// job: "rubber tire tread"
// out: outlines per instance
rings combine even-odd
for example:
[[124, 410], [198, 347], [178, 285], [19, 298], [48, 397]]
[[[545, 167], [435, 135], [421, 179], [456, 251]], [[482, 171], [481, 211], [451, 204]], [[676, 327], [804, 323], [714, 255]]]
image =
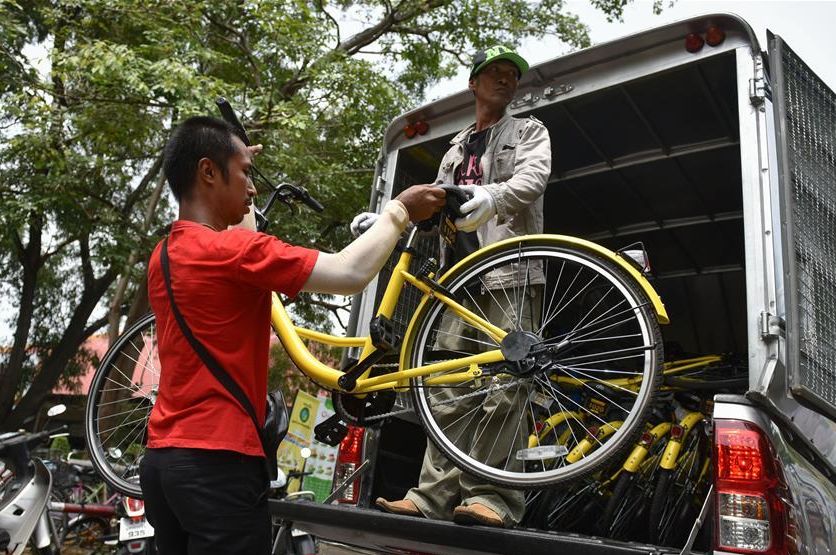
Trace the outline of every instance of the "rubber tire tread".
[[[458, 468], [491, 484], [518, 489], [532, 489], [542, 487], [549, 487], [590, 476], [607, 467], [620, 457], [624, 458], [644, 429], [644, 424], [662, 383], [663, 341], [656, 314], [652, 309], [652, 304], [641, 287], [632, 276], [612, 262], [592, 252], [576, 248], [571, 248], [559, 240], [552, 241], [540, 238], [526, 243], [524, 247], [543, 247], [581, 257], [596, 264], [619, 279], [624, 286], [630, 291], [642, 306], [641, 311], [648, 323], [651, 343], [656, 345], [656, 365], [650, 391], [645, 403], [635, 421], [635, 428], [622, 437], [620, 446], [608, 455], [578, 474], [560, 478], [524, 484], [511, 483], [474, 471], [467, 462], [460, 460], [442, 446], [443, 442], [435, 437], [426, 421], [425, 415], [419, 410], [420, 388], [414, 386], [415, 380], [411, 380], [410, 392], [415, 410], [429, 440]], [[409, 349], [403, 359], [412, 362], [415, 339], [426, 324], [425, 319], [429, 310], [433, 307], [433, 302], [425, 302], [414, 316], [403, 343], [403, 349]], [[487, 249], [468, 264], [461, 267], [441, 283], [450, 289], [461, 275], [475, 266], [508, 251], [517, 252], [517, 244], [510, 244], [500, 249]]]
[[662, 512], [669, 493], [672, 478], [675, 470], [659, 469], [659, 476], [655, 485], [654, 491], [650, 508], [648, 526], [648, 539], [650, 543], [657, 544], [660, 536], [660, 529]]
[[123, 480], [116, 480], [104, 453], [97, 441], [92, 440], [98, 437], [94, 428], [94, 411], [102, 384], [108, 372], [108, 366], [113, 358], [120, 352], [122, 347], [142, 329], [155, 321], [155, 315], [149, 312], [138, 320], [120, 335], [105, 355], [95, 373], [90, 386], [85, 413], [85, 439], [90, 459], [97, 473], [110, 487], [123, 494], [133, 498], [142, 499], [142, 493], [139, 483], [126, 486]]
[[607, 503], [599, 522], [600, 532], [608, 537], [612, 537], [612, 532], [611, 527], [613, 523], [613, 517], [622, 500], [636, 478], [636, 474], [626, 471], [622, 471], [613, 490], [612, 494]]

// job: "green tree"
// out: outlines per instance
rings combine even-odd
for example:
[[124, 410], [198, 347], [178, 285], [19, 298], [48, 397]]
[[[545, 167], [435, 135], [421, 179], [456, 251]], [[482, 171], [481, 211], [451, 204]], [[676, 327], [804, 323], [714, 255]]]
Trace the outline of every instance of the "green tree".
[[[518, 44], [523, 38], [553, 36], [575, 47], [588, 44], [587, 29], [576, 17], [564, 12], [563, 0], [409, 0], [333, 1], [223, 0], [180, 2], [165, 0], [0, 0], [0, 291], [11, 308], [5, 324], [12, 332], [0, 355], [0, 428], [23, 426], [58, 380], [70, 380], [85, 367], [85, 339], [107, 328], [112, 340], [122, 326], [146, 309], [143, 280], [146, 258], [174, 211], [160, 174], [161, 152], [173, 126], [189, 115], [215, 113], [213, 100], [223, 94], [240, 110], [254, 140], [267, 145], [258, 165], [281, 179], [303, 184], [330, 208], [322, 215], [291, 218], [279, 214], [272, 230], [290, 242], [333, 250], [349, 241], [345, 224], [365, 203], [381, 135], [389, 119], [420, 101], [426, 87], [453, 73], [475, 48], [493, 43]], [[326, 325], [330, 299], [307, 298], [297, 311], [308, 319]], [[596, 0], [596, 5], [611, 17], [619, 17], [624, 0]]]

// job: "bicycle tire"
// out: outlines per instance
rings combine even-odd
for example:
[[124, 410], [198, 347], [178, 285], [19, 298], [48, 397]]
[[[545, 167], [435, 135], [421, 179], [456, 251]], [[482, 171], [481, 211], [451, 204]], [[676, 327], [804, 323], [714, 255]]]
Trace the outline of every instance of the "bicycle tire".
[[[455, 399], [433, 402], [431, 390], [438, 396], [444, 394], [422, 378], [413, 378], [410, 383], [413, 404], [430, 441], [457, 467], [490, 483], [518, 489], [545, 487], [591, 476], [625, 453], [642, 431], [644, 422], [661, 380], [662, 342], [658, 323], [649, 300], [634, 278], [610, 260], [596, 253], [568, 247], [559, 238], [544, 236], [523, 237], [481, 250], [470, 261], [451, 270], [439, 282], [462, 303], [469, 302], [481, 310], [479, 302], [494, 303], [523, 335], [522, 317], [527, 285], [542, 286], [542, 306], [530, 308], [531, 320], [536, 320], [535, 311], [540, 310], [536, 347], [557, 344], [566, 346], [563, 358], [546, 356], [520, 363], [536, 367], [529, 377], [522, 375], [499, 386], [508, 391], [516, 386], [510, 406], [527, 396], [514, 427], [505, 458], [498, 458], [499, 452], [473, 456], [474, 449], [497, 411], [492, 412], [480, 430], [480, 422], [468, 433], [445, 433], [444, 406], [459, 403]], [[514, 446], [536, 426], [532, 394], [519, 395], [522, 387], [545, 396], [550, 405], [589, 412], [591, 422], [601, 426], [614, 419], [593, 412], [567, 396], [553, 370], [556, 366], [585, 398], [620, 412], [617, 419], [624, 422], [618, 430], [577, 461], [559, 460], [560, 446], [547, 446], [546, 453], [554, 453], [548, 464], [542, 459], [520, 469], [518, 463], [510, 463]], [[474, 353], [444, 349], [442, 345], [457, 317], [433, 296], [420, 303], [406, 335], [401, 359], [414, 368], [446, 356], [448, 360]], [[495, 369], [493, 378], [477, 378], [442, 389], [466, 389], [459, 399], [490, 398], [497, 393], [497, 376], [508, 376], [508, 366]], [[594, 376], [600, 372], [608, 376], [640, 376], [638, 392], [632, 393]], [[494, 289], [486, 285], [500, 272], [517, 272], [512, 285]], [[614, 393], [636, 397], [631, 401], [613, 402]], [[525, 412], [531, 412], [533, 421], [521, 426]], [[537, 274], [532, 268], [541, 268], [542, 283], [534, 284]], [[619, 351], [640, 353], [623, 357], [614, 356]], [[481, 302], [470, 292], [481, 287]], [[485, 345], [487, 335], [470, 340]], [[513, 458], [529, 456], [518, 448]], [[596, 351], [595, 343], [609, 346]], [[622, 362], [640, 356], [639, 362]], [[504, 430], [508, 412], [499, 428]], [[594, 385], [576, 385], [584, 380]], [[599, 337], [607, 329], [610, 336]], [[488, 348], [499, 348], [495, 341]], [[588, 368], [593, 363], [602, 368]]]
[[631, 472], [623, 471], [619, 476], [613, 489], [612, 494], [606, 503], [604, 511], [599, 521], [599, 528], [600, 532], [608, 537], [615, 537], [612, 527], [615, 519], [616, 511], [623, 508], [627, 501], [627, 493], [632, 487], [636, 474]]
[[153, 312], [141, 318], [119, 336], [103, 358], [91, 382], [85, 413], [86, 442], [91, 462], [101, 478], [111, 487], [122, 494], [141, 499], [142, 493], [138, 478], [138, 466], [144, 452], [148, 419], [155, 400], [159, 381], [159, 361], [156, 350], [156, 327]]
[[[688, 456], [691, 466], [685, 472], [689, 472], [701, 465], [705, 440], [701, 436], [701, 430], [695, 429], [690, 432], [685, 444], [681, 450], [675, 467], [671, 470], [661, 469], [654, 491], [650, 507], [648, 527], [649, 541], [654, 544], [665, 545], [670, 545], [674, 543], [671, 538], [675, 534], [682, 534], [682, 530], [678, 530], [675, 524], [681, 519], [675, 519], [670, 515], [675, 512], [684, 515], [689, 511], [690, 503], [684, 505], [676, 500], [672, 500], [673, 490], [678, 487], [677, 478], [683, 471], [683, 462]], [[683, 492], [687, 490], [687, 486], [681, 486]], [[690, 483], [696, 484], [699, 478]], [[688, 480], [686, 475], [686, 485]]]

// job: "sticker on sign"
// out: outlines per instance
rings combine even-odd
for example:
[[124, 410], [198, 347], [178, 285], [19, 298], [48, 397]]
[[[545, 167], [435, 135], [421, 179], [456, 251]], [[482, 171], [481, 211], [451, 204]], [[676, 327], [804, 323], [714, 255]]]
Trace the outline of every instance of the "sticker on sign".
[[154, 529], [144, 518], [140, 520], [135, 521], [129, 518], [120, 518], [119, 535], [119, 541], [124, 542], [146, 538], [154, 536]]
[[569, 452], [568, 448], [562, 445], [548, 445], [546, 446], [539, 446], [525, 449], [521, 449], [516, 452], [516, 460], [543, 460], [566, 456]]

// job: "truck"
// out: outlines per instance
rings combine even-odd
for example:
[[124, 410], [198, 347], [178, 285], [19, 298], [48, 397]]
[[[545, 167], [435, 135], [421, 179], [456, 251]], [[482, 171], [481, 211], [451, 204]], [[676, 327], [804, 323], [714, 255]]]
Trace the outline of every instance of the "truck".
[[[480, 553], [771, 553], [825, 554], [836, 551], [836, 175], [836, 95], [780, 37], [769, 32], [764, 50], [748, 22], [732, 14], [714, 14], [684, 20], [577, 51], [534, 66], [522, 79], [509, 112], [516, 117], [535, 117], [549, 128], [553, 153], [552, 173], [544, 196], [545, 232], [575, 236], [618, 250], [636, 244], [648, 253], [653, 285], [666, 305], [671, 324], [661, 327], [667, 353], [723, 353], [745, 362], [749, 385], [738, 392], [713, 394], [710, 422], [713, 466], [705, 499], [678, 545], [617, 540], [569, 529], [558, 531], [527, 526], [500, 530], [386, 514], [374, 509], [374, 498], [400, 499], [417, 480], [426, 441], [414, 415], [401, 410], [378, 426], [351, 426], [339, 452], [337, 484], [366, 464], [345, 488], [337, 505], [273, 502], [273, 513], [327, 542], [348, 545], [377, 553], [475, 554]], [[468, 90], [422, 105], [394, 119], [386, 130], [371, 192], [370, 210], [377, 210], [407, 185], [433, 182], [450, 138], [473, 121], [473, 97]], [[366, 334], [387, 278], [385, 270], [354, 302], [348, 333]], [[730, 456], [748, 468], [772, 468], [771, 477], [743, 489], [724, 472]], [[403, 333], [419, 298], [404, 298], [393, 322]], [[423, 247], [430, 253], [436, 245], [430, 240]], [[399, 398], [396, 409], [409, 402]]]

